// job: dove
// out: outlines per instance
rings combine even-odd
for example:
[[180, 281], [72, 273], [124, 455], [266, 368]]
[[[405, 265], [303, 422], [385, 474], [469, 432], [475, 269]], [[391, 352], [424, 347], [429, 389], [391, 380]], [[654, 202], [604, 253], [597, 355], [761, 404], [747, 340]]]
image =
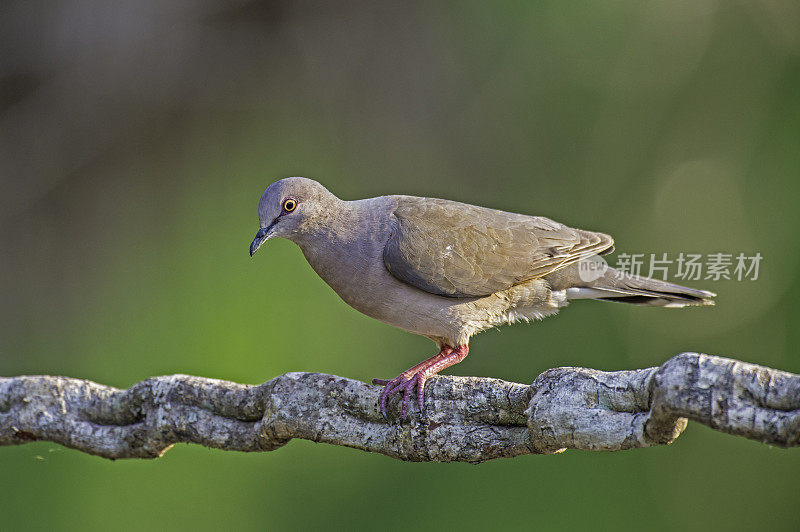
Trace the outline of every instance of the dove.
[[400, 195], [390, 195], [350, 201], [340, 199], [315, 180], [293, 176], [271, 183], [263, 193], [258, 204], [259, 228], [250, 246], [251, 258], [266, 241], [279, 236], [297, 244], [311, 267], [347, 304], [366, 315], [390, 325], [431, 339], [439, 348], [438, 353], [390, 379], [373, 379], [374, 384], [384, 385], [377, 406], [386, 418], [388, 399], [402, 393], [401, 419], [407, 418], [409, 400], [416, 390], [417, 405], [422, 413], [426, 380], [467, 357], [471, 337], [485, 330], [506, 324], [541, 319], [555, 314], [573, 300], [590, 299], [652, 306], [673, 307], [713, 305], [714, 293], [629, 274], [611, 268], [599, 257], [614, 251], [614, 241], [608, 234], [572, 228], [544, 217], [519, 214], [441, 199]]

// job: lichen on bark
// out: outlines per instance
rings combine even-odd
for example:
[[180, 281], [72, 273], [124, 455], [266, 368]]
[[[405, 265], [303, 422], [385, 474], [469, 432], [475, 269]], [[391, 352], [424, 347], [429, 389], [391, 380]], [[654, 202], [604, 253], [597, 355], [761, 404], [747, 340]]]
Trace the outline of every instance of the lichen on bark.
[[800, 375], [725, 358], [695, 353], [681, 353], [656, 368], [611, 372], [569, 367], [547, 370], [528, 385], [487, 378], [441, 376], [430, 379], [425, 391], [425, 409], [400, 422], [398, 405], [392, 402], [389, 421], [376, 408], [380, 387], [345, 378], [317, 373], [287, 373], [260, 385], [245, 385], [219, 380], [182, 375], [151, 378], [124, 390], [74, 378], [49, 376], [0, 377], [0, 445], [16, 445], [46, 440], [105, 458], [156, 458], [180, 441], [235, 451], [271, 451], [296, 438], [350, 447], [411, 461], [452, 461], [477, 462], [526, 454], [548, 454], [570, 449], [612, 451], [667, 444], [680, 435], [689, 419], [723, 432], [782, 447], [796, 447], [800, 441]]

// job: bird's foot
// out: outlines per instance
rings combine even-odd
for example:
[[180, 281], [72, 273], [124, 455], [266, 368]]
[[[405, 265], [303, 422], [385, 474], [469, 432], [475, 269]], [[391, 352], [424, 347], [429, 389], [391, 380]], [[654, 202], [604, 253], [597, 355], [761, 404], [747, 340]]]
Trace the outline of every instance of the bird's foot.
[[421, 372], [417, 372], [409, 377], [404, 373], [390, 380], [378, 379], [373, 379], [373, 383], [384, 385], [384, 388], [380, 396], [379, 403], [380, 410], [385, 419], [388, 419], [386, 405], [389, 397], [402, 392], [402, 402], [400, 418], [405, 420], [407, 413], [409, 399], [416, 386], [417, 390], [417, 398], [420, 409], [422, 412], [423, 402], [424, 384], [428, 377]]
[[373, 379], [374, 384], [385, 386], [379, 398], [379, 408], [384, 418], [388, 420], [386, 404], [390, 396], [403, 392], [400, 418], [405, 419], [408, 412], [408, 401], [415, 387], [417, 392], [417, 403], [422, 414], [424, 403], [424, 388], [426, 380], [444, 369], [461, 361], [468, 355], [468, 345], [461, 345], [455, 348], [444, 345], [439, 353], [420, 363], [390, 380], [380, 379]]

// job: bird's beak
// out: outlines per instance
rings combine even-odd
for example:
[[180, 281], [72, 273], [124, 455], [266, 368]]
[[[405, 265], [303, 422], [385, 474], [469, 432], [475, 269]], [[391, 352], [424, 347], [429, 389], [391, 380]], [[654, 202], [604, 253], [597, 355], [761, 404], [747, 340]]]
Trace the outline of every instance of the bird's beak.
[[272, 230], [274, 223], [269, 226], [260, 228], [250, 246], [250, 256], [252, 257], [265, 241], [273, 236]]

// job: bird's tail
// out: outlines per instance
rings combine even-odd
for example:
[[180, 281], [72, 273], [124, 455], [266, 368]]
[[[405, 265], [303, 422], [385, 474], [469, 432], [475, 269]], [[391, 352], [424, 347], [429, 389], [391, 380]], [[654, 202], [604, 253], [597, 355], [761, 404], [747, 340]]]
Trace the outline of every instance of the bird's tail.
[[714, 305], [713, 298], [717, 295], [711, 292], [682, 286], [655, 279], [628, 274], [609, 267], [602, 276], [581, 286], [567, 289], [567, 299], [593, 299], [643, 305], [667, 307], [701, 306]]

